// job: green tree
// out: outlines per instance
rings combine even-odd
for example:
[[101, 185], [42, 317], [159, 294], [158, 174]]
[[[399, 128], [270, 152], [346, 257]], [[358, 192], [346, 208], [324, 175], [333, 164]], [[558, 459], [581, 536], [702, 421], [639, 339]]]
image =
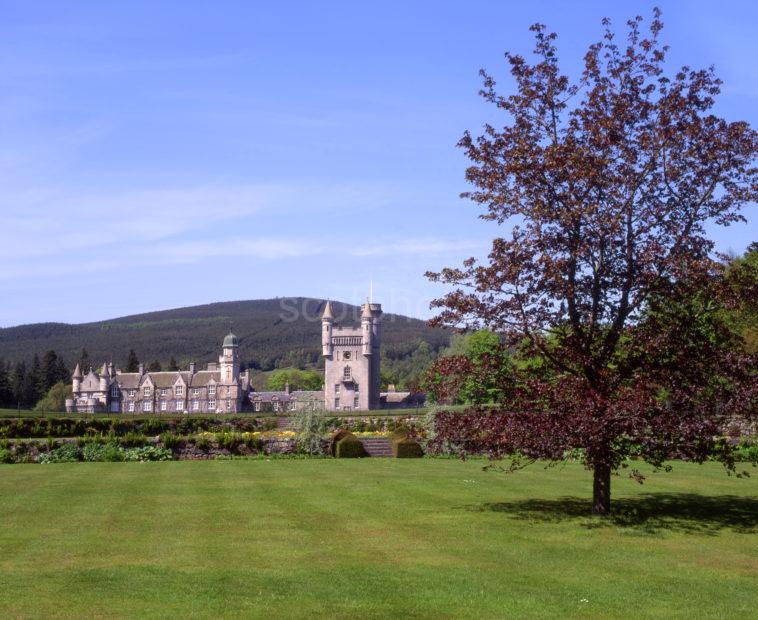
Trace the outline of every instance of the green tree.
[[147, 368], [148, 372], [161, 372], [162, 370], [162, 366], [159, 360], [153, 360], [148, 364]]
[[91, 361], [87, 349], [83, 347], [80, 354], [78, 361], [79, 366], [82, 373], [85, 374], [88, 372], [91, 367]]
[[131, 373], [138, 372], [139, 368], [139, 360], [134, 350], [130, 349], [129, 351], [125, 368], [125, 372], [129, 372]]
[[179, 368], [175, 359], [174, 356], [171, 356], [168, 367], [168, 371], [177, 371], [180, 369]]
[[29, 372], [28, 379], [25, 388], [25, 401], [28, 406], [34, 405], [41, 398], [44, 393], [44, 376], [39, 356], [35, 353]]
[[48, 412], [65, 412], [65, 400], [71, 397], [71, 386], [60, 380], [50, 388], [45, 397], [38, 401], [35, 407], [35, 411]]
[[13, 397], [11, 389], [9, 373], [9, 368], [4, 360], [0, 359], [0, 406], [9, 406], [13, 404]]
[[286, 369], [282, 369], [272, 372], [268, 379], [268, 388], [273, 391], [283, 391], [288, 383], [291, 390], [320, 390], [323, 384], [323, 376], [319, 372], [312, 370]]

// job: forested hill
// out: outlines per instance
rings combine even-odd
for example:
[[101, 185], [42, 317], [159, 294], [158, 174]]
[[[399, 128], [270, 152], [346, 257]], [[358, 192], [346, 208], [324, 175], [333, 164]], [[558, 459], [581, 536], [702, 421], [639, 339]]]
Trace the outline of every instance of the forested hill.
[[[41, 355], [52, 349], [73, 365], [85, 347], [94, 366], [110, 359], [119, 367], [125, 364], [129, 350], [133, 348], [142, 362], [157, 360], [165, 364], [173, 356], [182, 368], [192, 359], [200, 363], [217, 360], [223, 338], [231, 327], [239, 338], [241, 359], [247, 366], [266, 370], [278, 367], [317, 365], [320, 361], [320, 317], [324, 301], [307, 298], [276, 298], [278, 299], [225, 302], [154, 312], [83, 324], [48, 323], [32, 324], [0, 329], [0, 358], [8, 362], [29, 361], [35, 353]], [[420, 346], [433, 352], [448, 344], [450, 335], [442, 330], [429, 328], [423, 321], [386, 313], [383, 318], [383, 356], [389, 359], [401, 359], [411, 356]], [[359, 307], [332, 301], [336, 319], [346, 324], [359, 321]]]

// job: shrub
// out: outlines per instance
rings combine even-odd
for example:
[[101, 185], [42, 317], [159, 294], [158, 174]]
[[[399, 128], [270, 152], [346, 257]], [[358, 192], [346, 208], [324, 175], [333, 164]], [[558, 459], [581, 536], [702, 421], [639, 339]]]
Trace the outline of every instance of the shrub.
[[122, 436], [115, 438], [119, 445], [126, 447], [133, 447], [144, 446], [147, 442], [147, 438], [144, 434], [137, 432], [130, 431], [126, 433]]
[[758, 442], [754, 443], [748, 440], [743, 440], [735, 449], [735, 460], [737, 461], [750, 462], [758, 465]]
[[93, 442], [88, 442], [82, 449], [82, 456], [84, 461], [96, 462], [116, 462], [124, 460], [124, 451], [114, 442], [105, 443]]
[[160, 435], [160, 441], [165, 448], [172, 449], [180, 447], [184, 443], [182, 437], [171, 432], [165, 432]]
[[294, 431], [298, 434], [297, 439], [297, 448], [299, 452], [307, 454], [324, 455], [324, 446], [323, 437], [326, 431], [326, 419], [324, 411], [296, 411], [291, 418], [291, 425]]
[[336, 458], [357, 458], [366, 456], [365, 450], [360, 440], [352, 434], [348, 434], [336, 442], [335, 451]]
[[145, 447], [131, 448], [123, 451], [124, 461], [137, 461], [141, 462], [152, 461], [168, 461], [173, 459], [173, 454], [171, 450], [164, 448], [152, 446], [143, 446]]
[[39, 463], [58, 463], [79, 461], [82, 455], [82, 452], [76, 444], [70, 443], [65, 443], [59, 447], [48, 452], [44, 452], [39, 455]]
[[0, 448], [0, 463], [5, 463], [7, 464], [16, 462], [13, 453], [9, 449], [5, 448]]
[[242, 435], [238, 433], [227, 432], [216, 433], [216, 441], [220, 449], [221, 448], [226, 449], [230, 452], [236, 452], [240, 444], [244, 442]]
[[195, 440], [195, 446], [199, 449], [205, 451], [211, 447], [212, 443], [210, 439], [207, 435], [203, 434], [199, 434]]

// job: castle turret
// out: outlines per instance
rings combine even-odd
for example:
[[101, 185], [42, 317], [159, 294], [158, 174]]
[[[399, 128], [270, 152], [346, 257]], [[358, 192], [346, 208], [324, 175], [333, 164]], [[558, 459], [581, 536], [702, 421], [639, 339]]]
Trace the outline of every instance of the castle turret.
[[101, 369], [99, 379], [99, 390], [102, 392], [107, 392], [108, 388], [109, 378], [109, 372], [108, 368], [107, 363], [104, 363]]
[[334, 319], [331, 302], [327, 300], [322, 317], [322, 343], [323, 355], [326, 357], [331, 357], [333, 353], [332, 334]]
[[78, 393], [80, 390], [81, 381], [83, 377], [82, 376], [79, 363], [77, 363], [74, 370], [72, 377], [72, 393]]

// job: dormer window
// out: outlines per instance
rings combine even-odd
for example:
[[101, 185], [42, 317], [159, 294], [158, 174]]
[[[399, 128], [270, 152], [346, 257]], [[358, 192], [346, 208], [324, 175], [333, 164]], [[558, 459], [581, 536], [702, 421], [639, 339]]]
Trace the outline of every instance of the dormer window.
[[212, 396], [216, 394], [216, 388], [215, 384], [209, 384], [208, 387], [208, 393], [211, 397]]
[[176, 385], [174, 389], [175, 391], [175, 395], [178, 397], [183, 396], [183, 385], [179, 384], [180, 385]]
[[147, 397], [151, 396], [152, 392], [152, 388], [149, 386], [145, 386], [143, 389], [143, 396]]

